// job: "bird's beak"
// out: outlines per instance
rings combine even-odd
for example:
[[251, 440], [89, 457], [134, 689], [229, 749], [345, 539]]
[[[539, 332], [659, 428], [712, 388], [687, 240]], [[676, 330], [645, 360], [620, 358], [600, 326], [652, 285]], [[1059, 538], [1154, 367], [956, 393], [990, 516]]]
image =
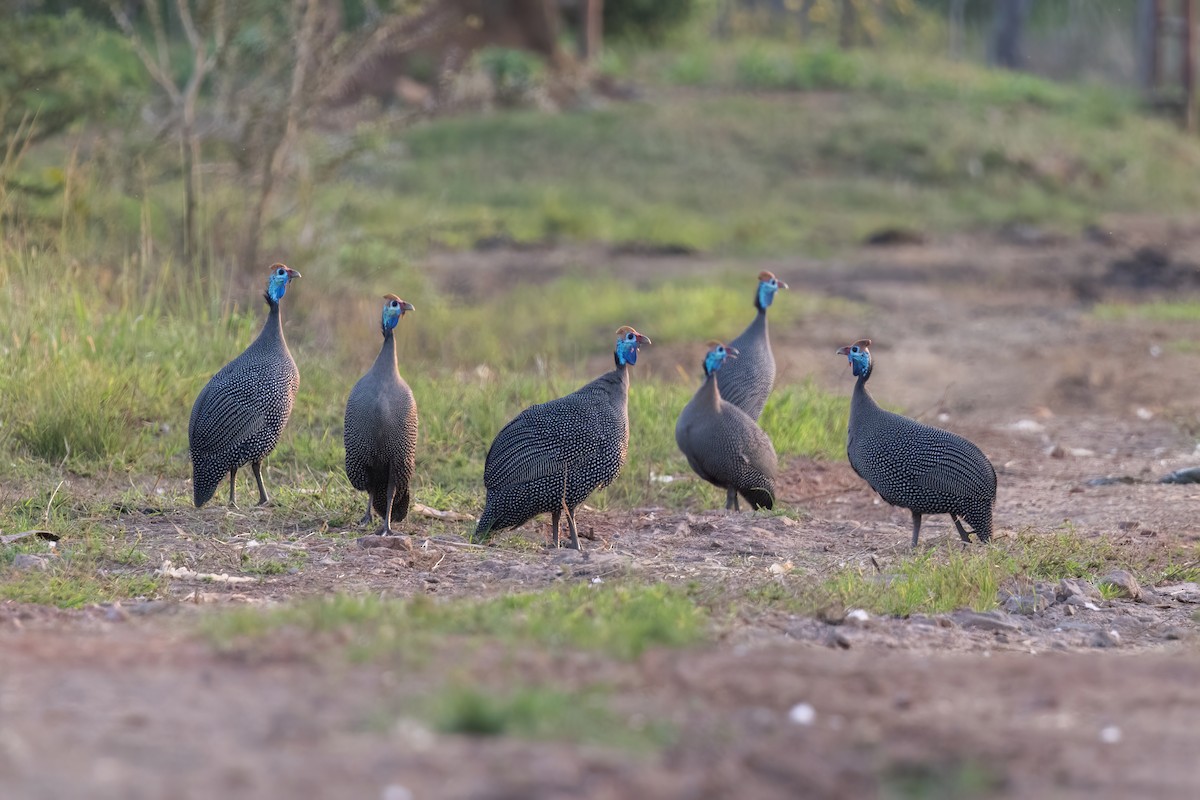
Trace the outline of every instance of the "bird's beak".
[[839, 355], [848, 356], [850, 352], [850, 346], [843, 346], [836, 351], [836, 354]]
[[401, 300], [401, 308], [403, 312], [412, 311], [416, 309], [410, 302]]
[[636, 340], [638, 344], [651, 344], [651, 340], [647, 337], [639, 333], [636, 336]]
[[293, 279], [302, 277], [300, 273], [296, 270], [289, 267], [285, 267], [286, 270], [289, 277], [289, 279]]
[[782, 289], [789, 289], [789, 285], [784, 281], [780, 279], [777, 279], [778, 287]]
[[726, 346], [726, 352], [728, 356], [736, 358], [739, 354], [739, 350], [737, 348], [730, 346]]

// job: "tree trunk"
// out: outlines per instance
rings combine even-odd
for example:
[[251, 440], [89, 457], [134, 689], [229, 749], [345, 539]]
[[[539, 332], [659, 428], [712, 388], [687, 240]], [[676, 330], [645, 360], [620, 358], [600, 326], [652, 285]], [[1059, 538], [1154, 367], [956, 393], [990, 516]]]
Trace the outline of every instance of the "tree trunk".
[[590, 62], [599, 56], [602, 45], [603, 17], [603, 0], [582, 0], [583, 5], [580, 28], [581, 34], [581, 45], [580, 50], [583, 61]]
[[259, 192], [247, 224], [242, 260], [243, 267], [250, 268], [257, 264], [261, 233], [268, 208], [273, 195], [278, 176], [283, 172], [290, 147], [298, 133], [300, 119], [305, 110], [304, 100], [314, 56], [314, 48], [321, 23], [321, 0], [295, 0], [294, 11], [301, 21], [297, 29], [295, 45], [296, 58], [293, 67], [289, 96], [277, 137], [273, 144], [265, 149], [266, 153], [260, 173]]
[[1135, 16], [1138, 85], [1143, 91], [1150, 92], [1157, 86], [1159, 55], [1158, 40], [1159, 34], [1158, 25], [1159, 19], [1157, 6], [1160, 0], [1138, 0]]
[[994, 4], [990, 52], [991, 61], [994, 65], [1013, 70], [1024, 69], [1025, 59], [1021, 47], [1025, 24], [1028, 19], [1032, 0], [993, 0]]
[[857, 39], [857, 11], [854, 0], [841, 0], [839, 20], [839, 46], [844, 49], [853, 47]]
[[1182, 0], [1182, 17], [1183, 27], [1181, 39], [1182, 54], [1181, 65], [1181, 80], [1184, 92], [1184, 120], [1185, 128], [1190, 132], [1196, 129], [1195, 62], [1195, 0]]
[[948, 23], [949, 33], [949, 48], [951, 58], [956, 60], [962, 58], [962, 43], [964, 28], [965, 0], [951, 0], [949, 7], [949, 19]]

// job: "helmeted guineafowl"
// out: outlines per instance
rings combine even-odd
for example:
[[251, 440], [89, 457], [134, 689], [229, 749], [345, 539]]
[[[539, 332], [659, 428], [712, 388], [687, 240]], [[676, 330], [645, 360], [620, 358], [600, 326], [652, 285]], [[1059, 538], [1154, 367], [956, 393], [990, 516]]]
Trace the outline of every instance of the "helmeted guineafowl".
[[280, 303], [290, 282], [301, 274], [279, 262], [271, 267], [265, 297], [270, 309], [267, 320], [258, 336], [248, 348], [214, 375], [201, 391], [194, 404], [189, 423], [189, 443], [193, 469], [194, 503], [199, 508], [212, 497], [221, 479], [228, 473], [230, 477], [230, 505], [235, 506], [235, 480], [237, 470], [247, 463], [251, 464], [260, 495], [260, 506], [269, 501], [261, 475], [261, 460], [274, 449], [291, 413], [299, 381], [299, 373], [283, 336]]
[[721, 370], [720, 391], [722, 398], [740, 408], [756, 421], [760, 416], [774, 385], [776, 366], [770, 344], [767, 321], [767, 310], [779, 289], [785, 289], [789, 286], [770, 272], [764, 271], [760, 273], [754, 301], [757, 313], [753, 321], [729, 346], [737, 350], [740, 355]]
[[675, 431], [676, 442], [691, 467], [701, 478], [727, 491], [726, 509], [739, 510], [737, 497], [739, 493], [756, 509], [762, 508], [771, 509], [774, 504], [777, 457], [770, 439], [744, 411], [721, 397], [719, 391], [718, 374], [731, 359], [736, 360], [739, 351], [719, 343], [713, 343], [704, 360], [705, 381], [679, 415]]
[[368, 492], [366, 513], [359, 524], [370, 524], [373, 508], [383, 520], [379, 535], [392, 534], [391, 523], [402, 521], [408, 512], [410, 496], [409, 486], [414, 472], [418, 425], [417, 407], [412, 392], [397, 370], [394, 330], [405, 312], [413, 310], [412, 304], [390, 294], [385, 296], [381, 323], [383, 343], [373, 366], [354, 386], [347, 401], [344, 424], [345, 466], [347, 476], [355, 489]]
[[961, 436], [881, 409], [866, 390], [866, 383], [872, 371], [871, 340], [865, 339], [837, 350], [838, 355], [846, 355], [857, 379], [850, 408], [847, 451], [851, 466], [887, 503], [911, 510], [913, 521], [913, 547], [917, 544], [923, 514], [950, 514], [963, 542], [971, 541], [961, 521], [968, 523], [981, 542], [989, 541], [992, 530], [992, 512], [998, 483], [993, 466], [977, 446]]
[[565, 511], [570, 533], [570, 547], [579, 549], [574, 510], [591, 494], [615, 481], [626, 461], [629, 434], [628, 419], [629, 366], [636, 363], [640, 345], [651, 343], [649, 339], [626, 325], [617, 331], [614, 369], [567, 396], [530, 407], [519, 414], [498, 433], [485, 459], [484, 482], [487, 492], [485, 506], [474, 535], [479, 539], [500, 530], [517, 527], [541, 513], [552, 513], [552, 546], [559, 547], [559, 520]]

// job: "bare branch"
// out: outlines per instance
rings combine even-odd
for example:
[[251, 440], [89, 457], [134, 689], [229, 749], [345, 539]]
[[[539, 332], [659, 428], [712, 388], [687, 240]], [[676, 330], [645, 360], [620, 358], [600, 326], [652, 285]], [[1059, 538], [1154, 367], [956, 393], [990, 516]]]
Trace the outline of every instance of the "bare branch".
[[364, 39], [356, 39], [338, 55], [348, 53], [344, 63], [338, 64], [334, 59], [323, 72], [326, 78], [317, 91], [318, 100], [313, 106], [328, 102], [335, 98], [355, 76], [361, 74], [370, 63], [388, 53], [402, 53], [430, 39], [459, 20], [454, 5], [434, 2], [415, 14], [399, 16], [387, 20]]
[[167, 74], [171, 73], [169, 67], [170, 62], [168, 38], [158, 3], [151, 0], [144, 4], [151, 21], [157, 53], [157, 63], [162, 71]]
[[134, 28], [132, 23], [128, 16], [117, 0], [109, 0], [108, 5], [118, 25], [129, 40], [136, 53], [153, 80], [166, 91], [173, 104], [180, 102], [181, 94], [170, 73], [165, 67], [165, 61], [155, 60]]
[[201, 38], [193, 20], [188, 0], [176, 0], [176, 5], [187, 40], [194, 51], [201, 51], [205, 49]]

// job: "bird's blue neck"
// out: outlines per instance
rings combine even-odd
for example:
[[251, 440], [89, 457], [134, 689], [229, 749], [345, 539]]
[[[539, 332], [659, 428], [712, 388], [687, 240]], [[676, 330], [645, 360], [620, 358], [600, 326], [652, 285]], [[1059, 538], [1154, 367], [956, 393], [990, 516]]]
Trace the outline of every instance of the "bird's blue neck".
[[755, 307], [760, 313], [765, 315], [767, 309], [771, 304], [773, 300], [775, 292], [767, 283], [760, 283], [756, 292], [755, 301]]

